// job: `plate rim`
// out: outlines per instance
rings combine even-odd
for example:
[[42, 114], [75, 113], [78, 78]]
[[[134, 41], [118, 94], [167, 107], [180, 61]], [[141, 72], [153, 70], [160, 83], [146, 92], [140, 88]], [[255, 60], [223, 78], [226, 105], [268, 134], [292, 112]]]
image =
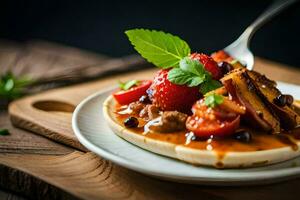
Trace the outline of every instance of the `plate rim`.
[[[76, 107], [72, 115], [72, 128], [75, 135], [81, 144], [91, 151], [95, 153], [101, 157], [112, 162], [116, 164], [135, 171], [152, 176], [159, 177], [166, 179], [180, 180], [184, 181], [197, 182], [221, 182], [219, 183], [228, 182], [236, 182], [238, 183], [252, 181], [257, 181], [261, 180], [265, 181], [276, 180], [282, 178], [296, 177], [300, 176], [300, 167], [292, 167], [280, 169], [275, 169], [267, 171], [242, 171], [238, 173], [236, 172], [229, 171], [225, 173], [218, 174], [214, 174], [214, 176], [205, 176], [201, 177], [197, 176], [192, 176], [180, 175], [173, 173], [165, 173], [158, 170], [146, 168], [141, 167], [136, 165], [135, 162], [127, 160], [128, 159], [116, 155], [103, 149], [87, 139], [80, 131], [79, 126], [77, 122], [79, 118], [79, 114], [83, 107], [89, 102], [93, 99], [98, 97], [103, 94], [116, 88], [115, 86], [100, 90], [90, 95], [81, 101]], [[279, 86], [281, 84], [294, 86], [299, 87], [298, 85], [282, 82], [277, 82]], [[222, 171], [227, 169], [215, 169]], [[122, 138], [118, 137], [120, 140], [124, 140]], [[128, 145], [134, 145], [132, 144], [128, 142]], [[140, 148], [141, 151], [147, 151]], [[256, 167], [254, 168], [258, 169], [261, 167]], [[101, 115], [103, 112], [101, 109]]]

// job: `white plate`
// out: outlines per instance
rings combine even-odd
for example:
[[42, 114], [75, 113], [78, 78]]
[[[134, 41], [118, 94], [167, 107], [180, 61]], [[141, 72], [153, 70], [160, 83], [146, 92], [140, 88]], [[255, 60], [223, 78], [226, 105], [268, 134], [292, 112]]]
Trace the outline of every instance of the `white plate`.
[[[263, 167], [243, 169], [216, 169], [212, 168], [195, 166], [176, 160], [155, 154], [133, 145], [122, 139], [113, 133], [108, 126], [103, 116], [102, 109], [103, 101], [112, 93], [113, 89], [99, 92], [90, 96], [81, 102], [76, 108], [73, 114], [72, 125], [75, 134], [80, 142], [88, 149], [102, 157], [124, 167], [146, 174], [164, 179], [182, 182], [195, 183], [209, 185], [239, 185], [262, 184], [280, 181], [296, 177], [300, 177], [300, 157], [281, 163]], [[295, 99], [300, 99], [300, 86], [283, 83], [278, 83], [278, 87], [283, 93], [292, 94]]]

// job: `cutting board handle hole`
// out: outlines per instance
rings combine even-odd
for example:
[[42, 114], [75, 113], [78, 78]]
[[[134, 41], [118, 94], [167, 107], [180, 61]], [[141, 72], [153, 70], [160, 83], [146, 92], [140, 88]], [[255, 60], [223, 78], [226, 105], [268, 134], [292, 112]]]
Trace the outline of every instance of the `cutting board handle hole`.
[[66, 112], [71, 113], [75, 110], [75, 106], [71, 104], [65, 102], [52, 100], [43, 100], [41, 101], [37, 101], [32, 104], [33, 107], [40, 110], [50, 112]]

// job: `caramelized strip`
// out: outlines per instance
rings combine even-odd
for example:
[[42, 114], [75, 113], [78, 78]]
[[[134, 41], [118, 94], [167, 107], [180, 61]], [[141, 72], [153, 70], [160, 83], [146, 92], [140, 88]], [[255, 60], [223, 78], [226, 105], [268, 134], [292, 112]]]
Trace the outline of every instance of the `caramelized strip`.
[[272, 127], [275, 132], [280, 132], [280, 125], [279, 118], [273, 110], [269, 106], [266, 98], [260, 91], [256, 86], [254, 81], [252, 80], [248, 74], [251, 71], [246, 71], [241, 74], [245, 79], [246, 80], [248, 89], [253, 91], [253, 97], [259, 97], [254, 99], [257, 99], [253, 101], [250, 103], [257, 104], [254, 106], [258, 106], [259, 110], [255, 110], [258, 112], [263, 116], [260, 117], [263, 117]]
[[240, 105], [234, 101], [228, 99], [228, 97], [223, 97], [223, 103], [220, 105], [219, 106], [223, 109], [229, 111], [227, 112], [232, 112], [237, 114], [242, 115], [246, 113], [246, 109], [245, 107]]
[[288, 130], [300, 125], [300, 116], [293, 109], [293, 107], [286, 106], [282, 107], [280, 107], [273, 103], [273, 101], [277, 96], [281, 94], [281, 93], [276, 87], [276, 83], [268, 79], [264, 76], [258, 73], [259, 72], [248, 71], [247, 73], [248, 75], [251, 79], [254, 85], [257, 90], [257, 94], [260, 96], [263, 101], [273, 113], [274, 116], [274, 114], [278, 116], [280, 120], [281, 128]]
[[276, 116], [272, 115], [272, 114], [258, 95], [255, 87], [252, 82], [249, 78], [244, 70], [240, 70], [233, 73], [229, 75], [231, 79], [223, 82], [226, 88], [233, 98], [233, 99], [237, 100], [240, 104], [246, 107], [246, 113], [244, 118], [246, 122], [253, 126], [261, 129], [265, 131], [280, 132], [280, 125], [279, 121]]

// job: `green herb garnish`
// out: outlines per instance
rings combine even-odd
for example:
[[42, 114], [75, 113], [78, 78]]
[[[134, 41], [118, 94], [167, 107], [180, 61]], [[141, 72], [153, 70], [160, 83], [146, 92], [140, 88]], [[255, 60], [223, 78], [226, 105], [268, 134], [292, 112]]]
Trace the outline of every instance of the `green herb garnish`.
[[221, 86], [220, 82], [212, 79], [210, 72], [206, 71], [204, 67], [198, 60], [194, 60], [188, 57], [191, 51], [189, 45], [178, 37], [170, 34], [159, 31], [143, 29], [133, 29], [125, 32], [134, 47], [141, 55], [143, 57], [158, 67], [163, 69], [172, 68], [168, 74], [168, 80], [173, 83], [179, 85], [186, 85], [189, 87], [193, 87], [198, 86], [201, 93], [204, 94]]
[[123, 90], [127, 90], [133, 87], [134, 86], [138, 85], [139, 81], [135, 80], [129, 80], [131, 81], [123, 82], [119, 81], [119, 88]]
[[208, 77], [204, 83], [200, 85], [200, 92], [203, 94], [205, 94], [222, 86], [222, 85], [219, 81], [213, 80], [210, 76], [209, 79]]
[[215, 94], [213, 93], [214, 94], [210, 94], [206, 96], [205, 95], [205, 99], [204, 101], [205, 105], [212, 108], [219, 105], [223, 103], [224, 100], [222, 96], [220, 95]]
[[21, 97], [24, 93], [24, 88], [33, 82], [30, 78], [25, 76], [19, 77], [17, 77], [10, 72], [7, 72], [7, 73], [1, 76], [0, 77], [0, 98], [5, 98], [9, 100], [15, 99]]
[[203, 65], [198, 61], [192, 59], [188, 57], [185, 57], [180, 61], [179, 68], [174, 68], [169, 71], [168, 76], [168, 80], [173, 83], [175, 84], [182, 85], [186, 85], [190, 87], [199, 86], [200, 92], [203, 94], [220, 87], [222, 85], [217, 81], [212, 79], [211, 74], [207, 71], [205, 70]]
[[169, 71], [168, 76], [168, 80], [173, 83], [175, 84], [182, 85], [186, 85], [190, 87], [192, 87], [197, 86], [205, 81], [207, 74], [207, 73], [203, 66], [200, 62], [191, 59], [187, 57], [185, 57], [180, 61], [179, 68], [174, 68]]
[[9, 135], [9, 133], [8, 129], [0, 129], [0, 135], [5, 136], [5, 135]]
[[170, 34], [159, 31], [143, 29], [132, 29], [134, 30], [129, 30], [125, 32], [129, 39], [132, 44], [137, 51], [139, 53], [147, 60], [155, 65], [160, 68], [164, 68], [164, 69], [177, 66], [181, 59], [189, 55], [191, 51], [187, 43], [178, 37]]

